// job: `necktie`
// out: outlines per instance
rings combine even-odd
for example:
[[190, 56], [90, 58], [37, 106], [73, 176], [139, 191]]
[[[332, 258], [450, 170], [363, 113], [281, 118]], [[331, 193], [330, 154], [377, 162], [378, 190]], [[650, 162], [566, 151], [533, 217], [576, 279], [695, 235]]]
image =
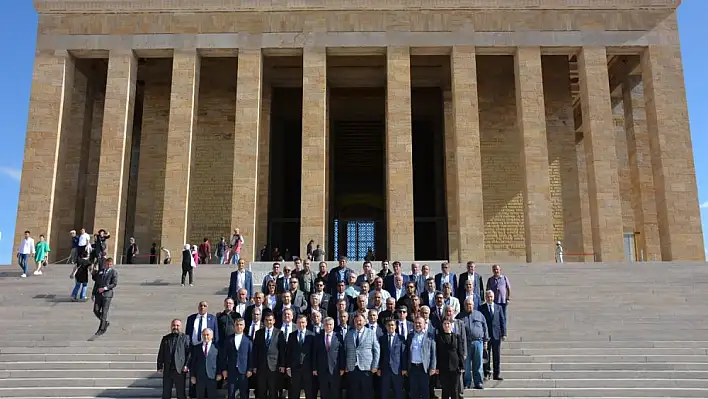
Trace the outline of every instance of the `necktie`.
[[438, 308], [438, 314], [440, 319], [442, 319], [442, 308]]
[[299, 341], [301, 345], [303, 344], [304, 336], [303, 332], [301, 331], [300, 330], [299, 337]]
[[270, 345], [271, 341], [271, 333], [269, 328], [266, 332], [266, 344], [269, 345]]
[[205, 343], [204, 346], [204, 355], [206, 359], [208, 352], [208, 344]]
[[358, 332], [356, 332], [356, 342], [355, 340], [356, 347], [358, 347], [360, 342], [360, 333]]
[[254, 337], [255, 327], [255, 323], [252, 323], [250, 330], [249, 336], [252, 338]]
[[492, 315], [494, 315], [494, 308], [493, 304], [490, 304], [490, 310]]
[[200, 316], [199, 319], [198, 327], [197, 332], [197, 341], [201, 341], [201, 336], [203, 324], [203, 316]]
[[284, 329], [285, 337], [288, 337], [288, 326], [286, 325]]
[[286, 291], [289, 290], [289, 282], [286, 280], [288, 279], [284, 280], [284, 286]]
[[394, 336], [392, 335], [390, 335], [389, 343], [389, 347], [392, 348], [393, 344], [393, 342]]
[[326, 350], [329, 351], [331, 344], [331, 336], [332, 335], [328, 334], [326, 336]]

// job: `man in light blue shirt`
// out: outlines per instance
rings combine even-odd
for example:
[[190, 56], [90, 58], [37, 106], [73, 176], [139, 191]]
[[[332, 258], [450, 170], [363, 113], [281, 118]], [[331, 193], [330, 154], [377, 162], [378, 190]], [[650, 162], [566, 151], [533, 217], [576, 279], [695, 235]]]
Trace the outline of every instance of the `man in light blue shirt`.
[[410, 385], [409, 390], [411, 399], [429, 399], [429, 389], [430, 377], [436, 373], [436, 347], [434, 338], [425, 328], [426, 323], [424, 317], [417, 317], [414, 324], [415, 332], [407, 337], [407, 345], [409, 356], [408, 372]]

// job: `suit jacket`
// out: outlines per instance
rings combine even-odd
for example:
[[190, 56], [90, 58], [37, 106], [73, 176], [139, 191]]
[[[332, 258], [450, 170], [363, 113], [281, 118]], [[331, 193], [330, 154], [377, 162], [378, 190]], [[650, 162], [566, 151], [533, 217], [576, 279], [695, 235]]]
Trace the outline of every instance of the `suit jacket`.
[[[191, 314], [187, 319], [185, 331], [185, 334], [192, 339], [192, 344], [196, 344], [201, 341], [201, 336], [195, 341], [192, 336], [195, 329], [199, 327], [198, 324], [194, 325], [198, 314]], [[204, 329], [208, 328], [212, 330], [214, 335], [213, 338], [213, 343], [218, 345], [219, 341], [219, 332], [217, 320], [215, 315], [211, 314], [207, 314], [207, 325], [202, 327]]]
[[235, 336], [231, 336], [225, 342], [221, 352], [222, 355], [220, 369], [228, 372], [229, 376], [239, 374], [245, 374], [248, 372], [253, 370], [254, 364], [254, 358], [253, 343], [248, 336], [244, 333], [238, 348], [235, 345]]
[[280, 330], [276, 328], [272, 329], [270, 344], [267, 343], [266, 338], [266, 328], [261, 328], [256, 334], [253, 351], [254, 355], [253, 363], [255, 368], [262, 370], [266, 368], [273, 372], [277, 370], [282, 365], [281, 361], [285, 354], [284, 339]]
[[333, 331], [329, 350], [327, 350], [325, 342], [326, 338], [325, 331], [316, 336], [314, 349], [316, 369], [320, 378], [326, 375], [339, 375], [339, 370], [345, 370], [346, 366], [345, 350], [342, 336]]
[[[246, 324], [246, 328], [248, 328], [251, 324], [253, 320], [253, 318], [252, 314], [255, 307], [255, 304], [250, 304], [252, 305], [247, 306], [246, 313], [245, 315], [242, 315]], [[266, 304], [262, 304], [261, 307], [261, 312], [266, 308]]]
[[215, 380], [218, 370], [219, 350], [213, 341], [210, 346], [206, 358], [203, 351], [203, 344], [194, 345], [192, 348], [192, 356], [191, 356], [189, 369], [191, 374], [197, 378], [197, 380], [202, 379], [208, 379]]
[[235, 300], [238, 296], [238, 289], [243, 288], [247, 289], [247, 296], [250, 300], [255, 293], [254, 289], [252, 272], [248, 270], [245, 270], [244, 283], [244, 287], [238, 287], [238, 271], [232, 272], [230, 276], [230, 280], [228, 292], [228, 297], [229, 297]]
[[435, 293], [436, 292], [430, 293], [426, 290], [420, 294], [421, 302], [421, 306], [430, 306], [430, 303], [431, 299], [434, 303], [434, 299]]
[[406, 326], [405, 334], [404, 336], [404, 331], [402, 331], [400, 323], [401, 319], [397, 319], [396, 322], [396, 329], [397, 333], [406, 339], [408, 336], [414, 332], [414, 323], [413, 323], [409, 321], [405, 320]]
[[319, 331], [316, 331], [314, 326], [312, 324], [308, 324], [307, 329], [312, 332], [316, 335], [320, 334], [323, 330], [324, 332], [324, 323], [321, 323], [319, 327]]
[[463, 357], [467, 357], [467, 344], [469, 340], [467, 334], [467, 330], [463, 320], [455, 319], [453, 322], [453, 327], [454, 335], [458, 336], [458, 337], [462, 344], [463, 352]]
[[464, 362], [465, 356], [463, 343], [458, 334], [451, 334], [446, 338], [444, 333], [436, 336], [436, 354], [437, 368], [441, 370], [450, 371], [457, 371], [464, 370]]
[[420, 274], [416, 276], [412, 274], [408, 276], [408, 281], [412, 281], [415, 282], [416, 288], [416, 294], [419, 294], [418, 295], [424, 291], [426, 286], [426, 278], [421, 274]]
[[[93, 273], [92, 278], [95, 282], [92, 291], [92, 296], [101, 296], [105, 298], [112, 298], [114, 294], [113, 291], [118, 283], [118, 272], [112, 267], [108, 269], [101, 269]], [[99, 294], [98, 291], [99, 288], [105, 288], [104, 292]]]
[[442, 312], [443, 318], [441, 318], [438, 312], [438, 308], [436, 307], [431, 309], [430, 316], [430, 321], [434, 328], [439, 331], [442, 331], [442, 321], [445, 316], [445, 308], [443, 305]]
[[[462, 299], [467, 295], [465, 293], [466, 289], [466, 283], [469, 278], [470, 280], [470, 272], [465, 272], [460, 275], [458, 282], [458, 289], [452, 293], [459, 298], [462, 296]], [[475, 272], [473, 277], [474, 281], [474, 292], [477, 296], [479, 298], [484, 290], [483, 281], [481, 275]], [[463, 299], [459, 302], [463, 303]]]
[[[375, 327], [372, 331], [374, 331], [377, 339], [383, 335], [384, 333], [384, 331], [382, 327], [377, 323]], [[370, 329], [368, 322], [365, 326], [365, 328]]]
[[308, 308], [308, 303], [305, 295], [304, 292], [298, 289], [298, 291], [297, 289], [293, 295], [291, 290], [292, 302], [293, 304], [299, 311], [301, 313], [305, 312]]
[[[449, 281], [451, 285], [452, 291], [451, 291], [453, 294], [457, 292], [458, 285], [457, 280], [457, 276], [453, 273], [449, 273]], [[442, 291], [442, 273], [438, 273], [435, 277], [436, 289]]]
[[[339, 267], [335, 267], [329, 272], [328, 276], [327, 287], [331, 295], [334, 296], [336, 293], [339, 280]], [[348, 284], [350, 274], [355, 272], [351, 269], [346, 266], [344, 273], [344, 282]]]
[[[337, 315], [337, 304], [336, 304], [338, 300], [336, 294], [333, 294], [330, 298], [327, 312], [328, 316], [336, 319]], [[354, 306], [353, 302], [349, 296], [344, 295], [343, 299], [347, 302], [346, 311], [351, 312]]]
[[[320, 304], [319, 306], [327, 313], [329, 308], [331, 297], [330, 293], [324, 292], [323, 292], [321, 297]], [[311, 293], [307, 295], [308, 305], [308, 309], [311, 299], [312, 293]], [[323, 314], [323, 318], [327, 315]]]
[[157, 358], [157, 370], [163, 370], [166, 374], [173, 370], [182, 375], [184, 367], [188, 367], [191, 355], [191, 340], [186, 334], [182, 333], [174, 334], [171, 333], [164, 336], [161, 341]]
[[[421, 350], [421, 357], [423, 369], [427, 374], [432, 368], [432, 370], [436, 369], [436, 346], [435, 337], [428, 333], [424, 333]], [[406, 342], [406, 348], [408, 355], [408, 369], [410, 369], [412, 364], [413, 358], [412, 345], [415, 333], [408, 335]]]
[[287, 277], [288, 283], [287, 289], [285, 286], [285, 281], [286, 277], [283, 275], [279, 276], [277, 280], [276, 281], [276, 291], [278, 294], [282, 294], [283, 292], [291, 290], [290, 289], [290, 280], [295, 277], [297, 277], [293, 274], [291, 274], [290, 277]]
[[345, 338], [346, 370], [349, 372], [355, 370], [358, 364], [362, 371], [367, 371], [379, 367], [379, 358], [380, 350], [378, 340], [374, 331], [363, 327], [358, 346], [356, 343], [357, 331], [353, 327], [348, 331]]
[[224, 341], [235, 334], [234, 323], [235, 319], [241, 318], [241, 314], [235, 311], [229, 313], [225, 310], [216, 314], [219, 332], [220, 342]]
[[503, 308], [498, 304], [492, 304], [494, 310], [493, 315], [489, 304], [486, 303], [481, 306], [480, 311], [485, 317], [488, 329], [490, 339], [497, 340], [501, 340], [502, 337], [506, 336], [506, 319]]
[[336, 326], [335, 324], [334, 332], [340, 335], [343, 341], [347, 334], [352, 328], [351, 326], [347, 325], [345, 331], [338, 323], [338, 321], [335, 321]]
[[378, 321], [379, 323], [383, 328], [383, 325], [387, 319], [396, 319], [395, 311], [393, 312], [386, 310], [385, 310], [379, 313]]
[[311, 374], [315, 368], [314, 351], [316, 335], [312, 331], [306, 330], [304, 332], [303, 342], [301, 343], [299, 339], [299, 331], [295, 329], [289, 336], [287, 344], [286, 357], [285, 363], [286, 367], [296, 370], [301, 370], [304, 372]]
[[407, 360], [406, 343], [404, 338], [398, 334], [393, 334], [393, 346], [390, 345], [390, 337], [387, 332], [379, 337], [379, 344], [381, 352], [380, 358], [379, 367], [383, 374], [393, 373], [395, 375], [399, 375], [401, 371], [407, 370]]
[[[283, 320], [283, 305], [280, 301], [276, 301], [275, 309], [272, 309], [274, 314], [276, 325], [280, 325]], [[292, 303], [290, 308], [293, 312], [293, 320], [297, 320], [298, 315], [299, 317], [300, 312], [299, 308]]]
[[[394, 275], [392, 274], [390, 275], [385, 277], [384, 280], [383, 288], [391, 294], [391, 296], [394, 296], [395, 292], [395, 286]], [[402, 283], [403, 291], [403, 295], [405, 295], [405, 287], [407, 283], [409, 280], [409, 276], [404, 274], [402, 274], [403, 281]]]

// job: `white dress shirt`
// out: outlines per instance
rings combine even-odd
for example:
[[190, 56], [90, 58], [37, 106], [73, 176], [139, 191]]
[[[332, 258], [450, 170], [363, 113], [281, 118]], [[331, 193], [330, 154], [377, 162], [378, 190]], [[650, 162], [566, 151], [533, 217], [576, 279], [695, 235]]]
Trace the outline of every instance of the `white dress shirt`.
[[[193, 340], [193, 342], [201, 342], [202, 340], [202, 331], [207, 328], [207, 315], [201, 315], [197, 314], [197, 316], [194, 321]], [[200, 317], [202, 320], [201, 327], [201, 331], [200, 328]]]
[[240, 290], [240, 288], [245, 288], [245, 270], [241, 271], [238, 271], [237, 274], [237, 286]]
[[88, 245], [90, 241], [90, 236], [88, 233], [84, 233], [79, 236], [78, 245], [83, 247]]
[[29, 237], [30, 238], [25, 238], [22, 240], [18, 249], [18, 253], [27, 255], [36, 253], [35, 252], [35, 242], [33, 238]]
[[243, 338], [243, 334], [235, 334], [234, 337], [234, 345], [236, 350], [238, 350], [239, 349]]

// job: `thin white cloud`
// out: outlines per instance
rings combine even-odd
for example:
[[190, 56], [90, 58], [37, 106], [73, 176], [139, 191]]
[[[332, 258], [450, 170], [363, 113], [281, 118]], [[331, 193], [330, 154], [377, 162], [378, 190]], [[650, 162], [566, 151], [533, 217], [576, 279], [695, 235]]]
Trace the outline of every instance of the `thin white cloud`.
[[22, 170], [13, 168], [7, 167], [0, 167], [0, 173], [18, 182], [21, 180], [21, 171]]
[[700, 208], [703, 209], [708, 209], [708, 201], [701, 203], [700, 204]]

